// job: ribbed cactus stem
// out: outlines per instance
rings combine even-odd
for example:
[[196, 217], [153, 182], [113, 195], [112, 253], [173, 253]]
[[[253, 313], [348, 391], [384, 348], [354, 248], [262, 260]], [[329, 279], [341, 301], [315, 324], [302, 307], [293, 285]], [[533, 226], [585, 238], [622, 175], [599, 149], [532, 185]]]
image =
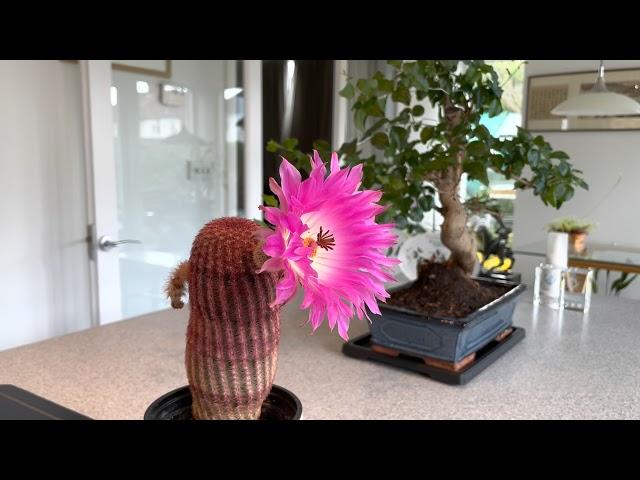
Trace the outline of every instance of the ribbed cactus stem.
[[179, 265], [166, 287], [174, 306], [179, 308], [181, 302], [174, 297], [181, 296], [180, 276], [188, 272], [190, 315], [187, 333], [185, 363], [193, 401], [192, 411], [194, 419], [256, 419], [260, 416], [262, 404], [270, 392], [275, 374], [280, 333], [280, 310], [269, 306], [274, 301], [277, 275], [265, 272], [258, 275], [256, 265], [258, 242], [254, 235], [259, 227], [255, 222], [240, 218], [221, 218], [206, 224], [196, 236], [192, 248], [188, 266]]

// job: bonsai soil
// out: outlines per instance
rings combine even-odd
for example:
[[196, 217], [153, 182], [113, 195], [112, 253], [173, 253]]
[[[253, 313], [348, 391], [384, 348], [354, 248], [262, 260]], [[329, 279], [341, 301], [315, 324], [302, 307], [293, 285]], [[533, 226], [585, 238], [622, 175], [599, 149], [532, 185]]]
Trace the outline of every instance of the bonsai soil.
[[475, 311], [506, 293], [511, 288], [498, 285], [483, 285], [464, 274], [461, 270], [447, 263], [431, 261], [424, 261], [419, 264], [417, 280], [409, 287], [392, 293], [386, 304], [414, 311], [427, 316], [432, 316], [458, 318], [464, 317]]

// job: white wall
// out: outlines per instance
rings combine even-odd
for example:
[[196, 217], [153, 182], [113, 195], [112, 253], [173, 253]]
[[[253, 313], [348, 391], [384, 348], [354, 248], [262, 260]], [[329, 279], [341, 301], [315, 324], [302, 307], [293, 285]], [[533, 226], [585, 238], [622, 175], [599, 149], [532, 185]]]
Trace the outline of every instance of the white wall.
[[86, 237], [86, 213], [80, 93], [80, 74], [78, 65], [54, 61], [0, 61], [0, 350], [85, 328], [90, 327], [89, 284]]
[[[583, 170], [585, 179], [589, 185], [589, 191], [577, 190], [575, 196], [559, 210], [544, 206], [538, 197], [534, 197], [532, 193], [519, 191], [515, 202], [514, 237], [516, 248], [545, 238], [545, 225], [557, 216], [571, 215], [586, 217], [599, 223], [599, 227], [591, 234], [592, 240], [606, 242], [621, 242], [640, 245], [640, 131], [606, 131], [602, 132], [542, 132], [554, 149], [567, 151], [575, 167]], [[593, 70], [595, 76], [599, 60], [529, 60], [525, 70], [525, 76]], [[515, 269], [523, 274], [523, 282], [533, 285], [533, 269], [538, 262], [529, 257], [517, 256]], [[640, 60], [605, 60], [605, 69], [628, 68], [640, 68]], [[640, 278], [621, 294], [628, 297], [640, 298]]]

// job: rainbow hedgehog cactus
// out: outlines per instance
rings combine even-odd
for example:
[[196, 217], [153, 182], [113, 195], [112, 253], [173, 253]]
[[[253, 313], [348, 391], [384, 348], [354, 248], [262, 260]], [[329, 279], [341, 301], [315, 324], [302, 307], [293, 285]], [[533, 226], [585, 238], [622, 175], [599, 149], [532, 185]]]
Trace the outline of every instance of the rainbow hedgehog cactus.
[[281, 184], [270, 178], [270, 187], [279, 200], [279, 207], [261, 207], [267, 220], [274, 228], [260, 227], [256, 222], [241, 218], [223, 218], [214, 220], [205, 225], [195, 238], [189, 260], [178, 265], [168, 281], [166, 291], [173, 308], [182, 308], [187, 284], [189, 291], [190, 315], [187, 333], [185, 362], [192, 399], [192, 414], [195, 419], [259, 419], [263, 402], [270, 393], [276, 370], [280, 331], [280, 308], [294, 297], [299, 284], [305, 290], [300, 308], [309, 310], [309, 322], [314, 331], [326, 320], [331, 331], [337, 326], [339, 336], [347, 340], [350, 318], [369, 319], [367, 310], [379, 314], [377, 302], [389, 298], [383, 283], [394, 280], [392, 269], [398, 260], [386, 257], [386, 252], [396, 241], [392, 224], [377, 224], [374, 219], [384, 208], [378, 204], [382, 191], [361, 190], [362, 165], [340, 168], [337, 153], [332, 154], [329, 173], [317, 152], [313, 153], [310, 176], [303, 181], [299, 171], [283, 158], [279, 171]]

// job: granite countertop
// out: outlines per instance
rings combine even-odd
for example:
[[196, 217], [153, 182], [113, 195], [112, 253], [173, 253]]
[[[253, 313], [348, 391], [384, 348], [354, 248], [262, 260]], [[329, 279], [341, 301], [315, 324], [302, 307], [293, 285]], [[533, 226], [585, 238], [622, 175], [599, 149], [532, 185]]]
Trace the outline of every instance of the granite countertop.
[[[304, 419], [617, 419], [640, 418], [640, 302], [613, 297], [593, 296], [590, 314], [568, 311], [560, 312], [532, 305], [530, 293], [524, 293], [515, 309], [514, 324], [526, 328], [527, 337], [465, 386], [449, 386], [420, 375], [381, 364], [346, 357], [341, 353], [342, 339], [324, 326], [311, 336], [309, 325], [303, 325], [307, 315], [292, 304], [283, 311], [281, 348], [276, 383], [295, 392], [302, 401]], [[141, 419], [147, 406], [159, 396], [186, 383], [183, 359], [188, 309], [180, 311], [167, 310], [9, 350], [0, 353], [0, 384], [13, 384], [96, 419]], [[365, 323], [353, 320], [350, 334], [354, 337], [369, 330]]]

